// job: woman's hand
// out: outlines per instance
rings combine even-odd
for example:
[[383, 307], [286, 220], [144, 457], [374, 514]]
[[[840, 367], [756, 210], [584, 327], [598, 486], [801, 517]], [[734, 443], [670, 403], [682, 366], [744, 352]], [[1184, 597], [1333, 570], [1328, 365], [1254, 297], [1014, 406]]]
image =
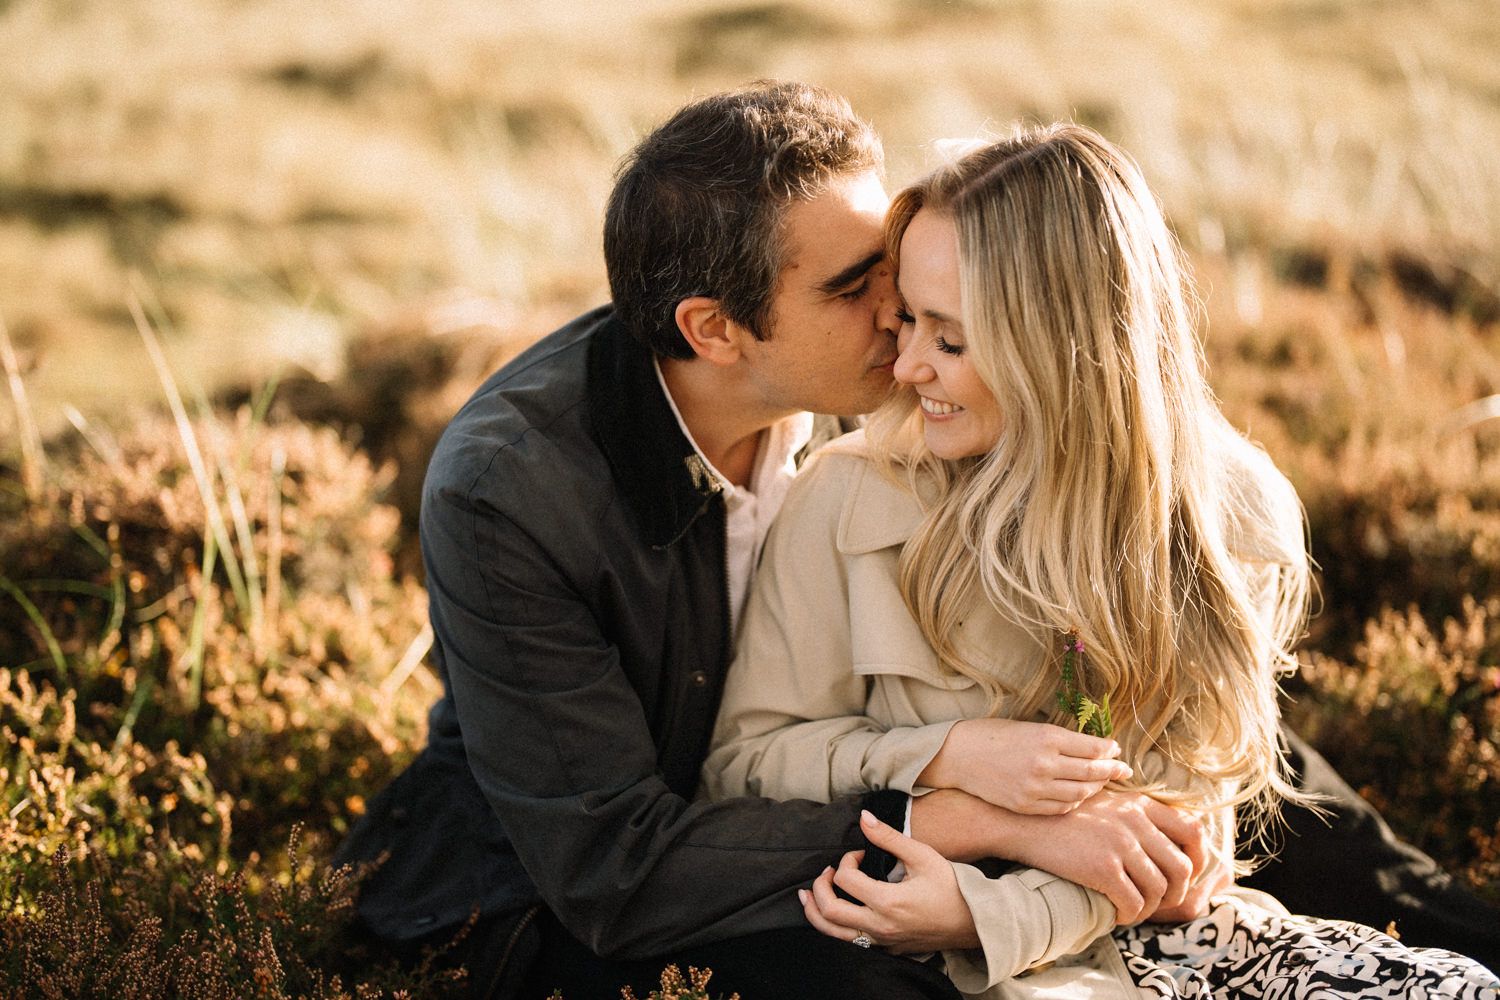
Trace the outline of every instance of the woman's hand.
[[[859, 871], [862, 850], [845, 854], [837, 869], [829, 868], [813, 882], [812, 890], [798, 890], [808, 921], [821, 933], [850, 942], [863, 933], [876, 944], [897, 953], [918, 953], [980, 946], [971, 913], [959, 889], [951, 864], [933, 849], [894, 830], [866, 811], [861, 814], [861, 828], [870, 843], [890, 852], [906, 866], [906, 878], [898, 884], [875, 880]], [[838, 898], [834, 885], [863, 902], [864, 906]]]
[[1054, 725], [993, 718], [962, 720], [953, 726], [941, 749], [918, 778], [918, 784], [933, 788], [956, 788], [1016, 813], [1034, 815], [1060, 815], [1071, 811], [1113, 781], [1130, 778], [1131, 768], [1117, 759], [1121, 751], [1117, 742], [1076, 732]]

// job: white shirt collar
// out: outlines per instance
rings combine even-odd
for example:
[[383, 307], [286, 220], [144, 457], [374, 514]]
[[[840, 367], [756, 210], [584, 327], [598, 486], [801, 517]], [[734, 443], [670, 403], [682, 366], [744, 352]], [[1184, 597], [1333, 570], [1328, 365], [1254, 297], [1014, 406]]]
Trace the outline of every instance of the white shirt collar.
[[759, 493], [767, 476], [780, 472], [795, 473], [795, 456], [811, 439], [814, 429], [814, 416], [809, 412], [803, 411], [784, 418], [767, 428], [758, 450], [748, 487], [737, 487], [717, 469], [702, 451], [685, 422], [666, 382], [658, 359], [653, 359], [653, 367], [658, 381], [680, 429], [693, 448], [695, 453], [719, 484], [727, 503], [736, 498], [740, 492]]

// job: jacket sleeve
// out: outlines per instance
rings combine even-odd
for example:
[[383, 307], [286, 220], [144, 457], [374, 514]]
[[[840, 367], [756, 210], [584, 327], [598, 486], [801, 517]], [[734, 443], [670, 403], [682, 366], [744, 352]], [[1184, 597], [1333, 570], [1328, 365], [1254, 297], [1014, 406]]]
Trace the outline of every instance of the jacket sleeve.
[[919, 774], [939, 751], [954, 721], [922, 726], [885, 729], [867, 714], [870, 683], [853, 668], [848, 578], [836, 541], [842, 503], [858, 458], [822, 455], [797, 478], [768, 537], [741, 628], [734, 663], [728, 675], [710, 752], [703, 769], [703, 793], [715, 798], [749, 795], [829, 801], [876, 788], [912, 792]]
[[1102, 894], [1083, 888], [1060, 877], [1038, 869], [1024, 868], [993, 880], [972, 865], [953, 864], [961, 892], [971, 912], [980, 940], [980, 948], [944, 952], [946, 970], [957, 988], [965, 994], [977, 994], [1037, 966], [1080, 951], [1113, 928], [1116, 910]]
[[[462, 490], [428, 487], [421, 525], [432, 613], [471, 771], [541, 895], [565, 926], [599, 955], [635, 958], [803, 921], [794, 894], [844, 851], [864, 846], [857, 828], [858, 798], [827, 805], [750, 799], [692, 804], [669, 790], [658, 771], [655, 746], [641, 702], [594, 613], [541, 545], [511, 519]], [[900, 816], [903, 795], [863, 803], [885, 818]]]

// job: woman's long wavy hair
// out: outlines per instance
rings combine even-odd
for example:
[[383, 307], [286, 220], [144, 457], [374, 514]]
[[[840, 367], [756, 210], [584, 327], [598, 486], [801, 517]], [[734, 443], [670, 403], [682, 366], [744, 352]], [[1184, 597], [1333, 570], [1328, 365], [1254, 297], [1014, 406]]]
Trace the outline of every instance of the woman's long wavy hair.
[[[1225, 421], [1207, 385], [1181, 253], [1135, 163], [1115, 146], [1088, 128], [1066, 124], [1020, 131], [1015, 137], [978, 148], [898, 194], [887, 218], [887, 241], [898, 267], [901, 236], [916, 213], [924, 208], [951, 218], [957, 230], [966, 354], [1001, 408], [1002, 433], [989, 453], [956, 461], [940, 460], [924, 447], [915, 393], [905, 386], [870, 420], [869, 441], [887, 468], [923, 496], [929, 515], [902, 552], [900, 584], [916, 621], [947, 667], [975, 679], [1007, 716], [1069, 722], [1056, 702], [1062, 634], [1074, 631], [1085, 645], [1079, 687], [1096, 699], [1108, 693], [1125, 759], [1136, 769], [1135, 786], [1170, 801], [1203, 808], [1249, 802], [1262, 830], [1282, 798], [1300, 798], [1286, 778], [1278, 720], [1276, 677], [1296, 664], [1290, 651], [1305, 624], [1309, 575], [1299, 507], [1290, 494], [1278, 518], [1237, 491], [1225, 461], [1251, 447]], [[981, 599], [1037, 634], [1056, 655], [1020, 690], [1007, 689], [980, 663], [969, 662], [951, 639], [965, 612]], [[1291, 566], [1248, 568], [1229, 547], [1238, 532], [1286, 538], [1289, 508], [1296, 555]], [[1175, 793], [1143, 779], [1142, 759], [1152, 750], [1187, 768], [1200, 794]], [[1229, 799], [1203, 800], [1204, 781], [1236, 791]]]

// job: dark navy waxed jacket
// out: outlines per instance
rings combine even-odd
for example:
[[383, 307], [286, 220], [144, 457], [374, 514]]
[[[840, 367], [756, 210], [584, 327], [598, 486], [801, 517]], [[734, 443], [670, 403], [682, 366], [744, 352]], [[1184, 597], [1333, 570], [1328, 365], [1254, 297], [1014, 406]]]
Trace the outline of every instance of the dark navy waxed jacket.
[[[362, 889], [358, 915], [377, 937], [406, 942], [462, 923], [476, 907], [484, 914], [523, 913], [540, 901], [577, 937], [604, 956], [639, 957], [804, 921], [795, 893], [844, 852], [865, 846], [856, 824], [862, 806], [900, 827], [906, 796], [887, 791], [831, 804], [744, 799], [713, 803], [692, 801], [731, 654], [723, 502], [700, 471], [657, 380], [648, 351], [603, 306], [544, 338], [491, 377], [456, 415], [436, 447], [423, 490], [421, 538], [435, 639], [433, 655], [446, 692], [430, 713], [429, 745], [412, 766], [375, 799], [339, 851], [339, 862], [388, 857]], [[821, 440], [839, 432], [837, 420], [820, 421]]]

